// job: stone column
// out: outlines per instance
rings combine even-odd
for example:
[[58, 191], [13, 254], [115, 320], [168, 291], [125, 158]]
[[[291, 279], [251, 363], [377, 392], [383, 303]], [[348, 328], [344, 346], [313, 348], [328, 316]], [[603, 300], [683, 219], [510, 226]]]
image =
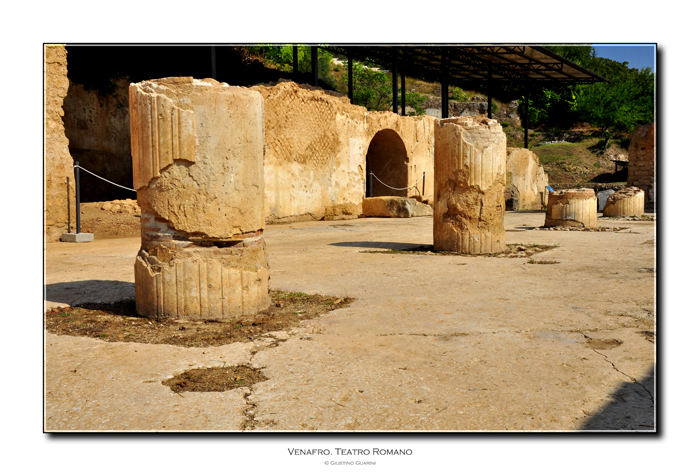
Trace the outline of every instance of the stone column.
[[136, 306], [138, 314], [155, 317], [228, 320], [265, 309], [269, 304], [269, 270], [263, 237], [264, 217], [263, 156], [264, 137], [262, 96], [256, 91], [231, 86], [208, 79], [200, 80], [188, 77], [162, 79], [132, 84], [129, 89], [131, 144], [134, 184], [141, 209], [142, 244], [135, 265]]
[[612, 194], [608, 199], [603, 210], [603, 215], [607, 217], [632, 216], [640, 216], [644, 214], [645, 196], [644, 191], [636, 187], [628, 187]]
[[580, 189], [572, 189], [559, 191], [549, 194], [544, 227], [566, 226], [573, 227], [595, 227], [597, 224], [597, 200], [596, 195], [593, 189], [582, 188]]
[[434, 181], [435, 199], [433, 224], [434, 248], [438, 250], [474, 254], [496, 253], [505, 250], [505, 234], [504, 223], [505, 199], [506, 137], [498, 121], [481, 116], [444, 119], [435, 128], [435, 148]]

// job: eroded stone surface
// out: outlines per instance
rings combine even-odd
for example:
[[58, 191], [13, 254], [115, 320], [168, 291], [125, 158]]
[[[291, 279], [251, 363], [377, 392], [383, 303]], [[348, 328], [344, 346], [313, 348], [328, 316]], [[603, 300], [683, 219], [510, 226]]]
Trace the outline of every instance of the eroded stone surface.
[[[421, 199], [432, 199], [433, 178], [432, 174], [434, 118], [430, 117], [405, 117], [389, 112], [369, 112], [363, 107], [350, 104], [347, 97], [328, 91], [287, 81], [251, 87], [264, 97], [265, 119], [265, 214], [269, 222], [356, 216], [362, 213], [362, 203], [366, 189], [366, 160], [372, 140], [377, 136], [380, 140], [391, 137], [398, 140], [398, 150], [389, 150], [393, 165], [388, 172], [401, 167], [401, 173], [383, 175], [380, 170], [375, 170], [381, 180], [398, 188], [418, 184], [402, 195], [420, 195]], [[425, 187], [421, 178], [426, 171]], [[377, 188], [377, 194], [389, 194]]]
[[364, 216], [369, 217], [397, 217], [402, 218], [433, 215], [431, 206], [418, 201], [413, 198], [389, 196], [383, 196], [379, 197], [364, 198], [362, 207]]
[[142, 245], [135, 266], [137, 311], [142, 315], [191, 319], [229, 319], [266, 308], [269, 304], [268, 289], [269, 273], [262, 231], [264, 226], [263, 139], [262, 98], [256, 91], [207, 80], [188, 78], [165, 78], [130, 85], [130, 103], [134, 180], [141, 212]]
[[501, 252], [505, 249], [505, 232], [503, 223], [505, 206], [506, 137], [498, 121], [480, 116], [444, 119], [435, 129], [435, 175], [434, 246], [436, 250], [452, 251], [474, 254]]
[[69, 224], [74, 220], [75, 208], [75, 185], [73, 169], [73, 161], [68, 148], [69, 143], [64, 131], [63, 122], [64, 111], [63, 102], [68, 91], [69, 83], [67, 76], [67, 55], [65, 47], [61, 45], [46, 45], [44, 49], [45, 75], [44, 107], [45, 121], [45, 152], [44, 161], [46, 173], [45, 178], [45, 232], [47, 240], [53, 241], [58, 239], [62, 233], [68, 232]]
[[603, 216], [640, 216], [644, 214], [644, 207], [645, 195], [644, 191], [636, 187], [629, 187], [616, 192], [609, 197], [603, 211]]
[[597, 198], [593, 189], [581, 188], [583, 189], [572, 189], [559, 191], [549, 194], [544, 227], [566, 226], [583, 227], [589, 228], [597, 226]]
[[543, 210], [546, 206], [548, 177], [540, 163], [537, 155], [528, 149], [520, 148], [507, 148], [506, 169], [506, 201], [512, 200], [513, 210]]
[[628, 174], [627, 184], [641, 188], [645, 193], [645, 202], [647, 206], [652, 206], [655, 202], [655, 124], [653, 123], [637, 127], [630, 135]]

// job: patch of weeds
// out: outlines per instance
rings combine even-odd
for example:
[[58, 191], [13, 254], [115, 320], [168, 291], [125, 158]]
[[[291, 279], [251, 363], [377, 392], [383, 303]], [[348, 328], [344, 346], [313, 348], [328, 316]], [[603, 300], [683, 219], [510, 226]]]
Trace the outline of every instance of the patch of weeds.
[[287, 299], [306, 299], [310, 297], [308, 294], [301, 292], [290, 292], [285, 295], [286, 300]]
[[600, 217], [604, 220], [610, 220], [633, 221], [655, 221], [655, 216], [646, 214], [644, 214], [637, 216], [631, 216], [609, 217]]
[[606, 339], [592, 338], [585, 335], [586, 342], [586, 346], [595, 350], [605, 350], [614, 348], [619, 346], [624, 342], [618, 339]]
[[[598, 226], [594, 227], [572, 226], [563, 226], [551, 226], [547, 227], [543, 226], [538, 228], [538, 230], [547, 231], [572, 231], [595, 232], [618, 232], [626, 230], [629, 230], [629, 227], [612, 227]], [[635, 232], [628, 232], [631, 233], [637, 233]]]
[[272, 304], [269, 308], [254, 315], [243, 316], [233, 321], [220, 321], [212, 320], [196, 321], [172, 319], [155, 319], [138, 316], [135, 311], [135, 304], [133, 300], [109, 304], [87, 304], [74, 307], [67, 311], [58, 309], [47, 311], [45, 315], [46, 330], [54, 334], [92, 337], [111, 342], [122, 341], [157, 344], [168, 344], [186, 347], [198, 347], [217, 346], [235, 342], [250, 342], [267, 333], [289, 329], [303, 320], [316, 318], [333, 310], [346, 307], [352, 302], [354, 298], [310, 294], [295, 292], [273, 290], [270, 294]]
[[561, 262], [554, 260], [540, 260], [530, 259], [526, 262], [529, 264], [558, 264]]
[[161, 382], [164, 385], [170, 387], [172, 391], [176, 393], [187, 392], [221, 392], [243, 387], [250, 387], [259, 382], [267, 380], [263, 373], [258, 369], [253, 368], [246, 366], [224, 366], [219, 367], [191, 369]]
[[529, 257], [534, 254], [549, 250], [558, 247], [558, 245], [528, 244], [517, 243], [512, 244], [506, 244], [506, 250], [498, 253], [474, 254], [469, 254], [447, 251], [435, 251], [432, 245], [423, 245], [411, 248], [401, 249], [371, 250], [366, 250], [360, 252], [364, 253], [401, 254], [428, 255], [462, 256], [467, 257], [488, 257], [511, 258]]

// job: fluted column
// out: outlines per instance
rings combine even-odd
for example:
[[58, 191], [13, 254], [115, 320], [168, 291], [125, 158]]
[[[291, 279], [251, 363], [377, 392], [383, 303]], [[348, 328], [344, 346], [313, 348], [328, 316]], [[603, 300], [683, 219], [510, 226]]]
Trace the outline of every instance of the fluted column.
[[435, 128], [435, 202], [433, 224], [434, 248], [438, 250], [474, 254], [496, 253], [505, 250], [505, 235], [504, 222], [505, 200], [506, 138], [498, 121], [481, 116], [455, 118], [442, 120]]
[[269, 304], [269, 270], [263, 237], [264, 219], [263, 156], [263, 98], [257, 91], [231, 86], [211, 80], [199, 80], [188, 77], [161, 79], [132, 84], [129, 89], [131, 140], [134, 182], [141, 211], [142, 245], [135, 262], [136, 305], [138, 314], [154, 317], [228, 320], [265, 309]]
[[597, 226], [597, 200], [596, 195], [593, 189], [582, 188], [580, 189], [572, 189], [559, 191], [549, 194], [544, 227], [564, 226], [589, 228]]

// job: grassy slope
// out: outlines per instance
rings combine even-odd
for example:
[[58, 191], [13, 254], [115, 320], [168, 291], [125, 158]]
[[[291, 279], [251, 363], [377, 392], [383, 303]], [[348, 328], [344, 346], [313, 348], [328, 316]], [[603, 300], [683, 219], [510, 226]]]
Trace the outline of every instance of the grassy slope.
[[[598, 143], [599, 138], [586, 138], [580, 142], [570, 143], [566, 142], [562, 143], [530, 146], [531, 150], [538, 155], [540, 162], [549, 176], [549, 183], [554, 184], [565, 183], [569, 184], [578, 183], [586, 183], [596, 176], [603, 173], [610, 173], [614, 171], [614, 164], [605, 158], [597, 155], [590, 149]], [[530, 143], [535, 145], [539, 142], [536, 135]]]

